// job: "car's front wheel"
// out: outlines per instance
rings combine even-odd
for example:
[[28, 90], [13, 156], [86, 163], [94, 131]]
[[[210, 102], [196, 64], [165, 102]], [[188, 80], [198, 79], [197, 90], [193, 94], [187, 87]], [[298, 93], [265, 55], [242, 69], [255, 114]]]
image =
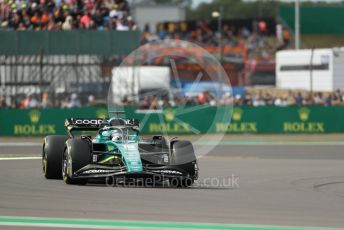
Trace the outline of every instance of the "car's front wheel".
[[198, 176], [198, 172], [197, 161], [192, 143], [188, 141], [178, 140], [177, 141], [173, 141], [171, 144], [171, 165], [177, 166], [182, 169], [188, 174], [187, 177], [178, 178], [178, 179], [174, 178], [170, 180], [170, 184], [173, 186], [182, 187], [187, 187], [191, 186], [194, 182], [194, 181]]
[[80, 169], [85, 166], [91, 163], [91, 149], [88, 142], [86, 140], [78, 139], [71, 139], [66, 142], [66, 147], [63, 154], [62, 161], [62, 172], [63, 180], [68, 184], [85, 184], [87, 183], [87, 179], [82, 178], [73, 178], [73, 174]]

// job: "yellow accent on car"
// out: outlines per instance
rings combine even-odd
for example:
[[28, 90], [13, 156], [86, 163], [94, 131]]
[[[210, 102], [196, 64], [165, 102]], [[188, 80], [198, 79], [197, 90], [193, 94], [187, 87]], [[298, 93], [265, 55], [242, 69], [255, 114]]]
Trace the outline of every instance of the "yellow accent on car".
[[105, 163], [115, 158], [117, 156], [111, 156], [99, 162], [100, 163]]

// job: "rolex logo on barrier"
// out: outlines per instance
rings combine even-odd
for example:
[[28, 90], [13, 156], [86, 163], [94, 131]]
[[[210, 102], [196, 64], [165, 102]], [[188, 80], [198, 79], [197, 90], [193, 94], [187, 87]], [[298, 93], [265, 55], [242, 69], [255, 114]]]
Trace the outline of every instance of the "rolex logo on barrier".
[[307, 108], [302, 108], [298, 110], [300, 120], [303, 121], [307, 121], [309, 118], [310, 110]]
[[181, 120], [175, 121], [176, 120], [176, 116], [175, 115], [176, 111], [173, 109], [167, 109], [162, 112], [164, 117], [165, 122], [154, 123], [156, 122], [151, 122], [149, 125], [149, 131], [152, 132], [160, 132], [164, 131], [174, 133], [190, 133], [191, 131], [190, 124], [182, 121]]
[[34, 109], [32, 110], [31, 110], [27, 113], [28, 119], [27, 119], [29, 122], [22, 124], [15, 124], [13, 128], [15, 130], [13, 130], [15, 135], [44, 135], [55, 134], [56, 132], [55, 128], [55, 124], [42, 124], [42, 122], [40, 122], [42, 114], [40, 110]]
[[234, 121], [240, 121], [242, 117], [243, 111], [242, 109], [237, 108], [236, 107], [233, 111], [232, 117]]
[[41, 114], [39, 110], [31, 110], [28, 114], [31, 121], [31, 123], [36, 124], [40, 119]]
[[168, 110], [164, 111], [165, 120], [168, 121], [173, 121], [174, 119], [174, 111], [170, 109], [166, 109]]
[[314, 121], [310, 121], [311, 117], [311, 111], [308, 107], [303, 107], [297, 110], [298, 116], [299, 121], [291, 122], [284, 122], [283, 125], [283, 131], [285, 132], [292, 133], [290, 132], [299, 133], [321, 133], [325, 132], [325, 124], [322, 122]]
[[98, 118], [105, 119], [109, 116], [106, 114], [108, 114], [106, 109], [98, 109], [96, 112], [96, 117]]
[[216, 123], [216, 131], [219, 132], [238, 133], [254, 133], [258, 131], [257, 128], [257, 123], [255, 122], [250, 122], [243, 120], [244, 110], [240, 108], [234, 108], [232, 114], [232, 121], [230, 124], [229, 122], [223, 123]]

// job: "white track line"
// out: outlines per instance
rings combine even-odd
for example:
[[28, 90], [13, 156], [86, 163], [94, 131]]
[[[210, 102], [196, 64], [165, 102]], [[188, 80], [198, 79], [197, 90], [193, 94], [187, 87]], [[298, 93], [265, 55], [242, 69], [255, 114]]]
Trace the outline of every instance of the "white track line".
[[[58, 229], [56, 228], [63, 229], [75, 229], [73, 228], [82, 229], [99, 229], [122, 230], [138, 230], [138, 229], [142, 230], [147, 229], [147, 230], [152, 229], [157, 229], [155, 228], [151, 228], [131, 227], [127, 227], [117, 226], [119, 227], [113, 226], [99, 226], [83, 225], [59, 224], [58, 225], [54, 224], [47, 224], [41, 223], [37, 224], [33, 223], [0, 223], [0, 226], [7, 226], [26, 227], [34, 227], [45, 228], [49, 228]], [[159, 228], [162, 229], [167, 229], [165, 228]], [[179, 228], [177, 229], [184, 230], [180, 228]]]
[[4, 143], [0, 143], [0, 146], [5, 147], [10, 147], [25, 146], [23, 147], [32, 146], [42, 146], [42, 143], [34, 142], [2, 142]]
[[[224, 141], [216, 142], [208, 141], [210, 142], [204, 141], [206, 142], [195, 142], [194, 145], [197, 146], [207, 145], [222, 146], [277, 146], [316, 146], [343, 146], [344, 142], [340, 141], [317, 142], [310, 142], [288, 141]], [[0, 147], [41, 147], [43, 143], [33, 142], [0, 142]]]
[[41, 157], [5, 157], [1, 158], [0, 156], [0, 161], [13, 160], [35, 160], [43, 158]]

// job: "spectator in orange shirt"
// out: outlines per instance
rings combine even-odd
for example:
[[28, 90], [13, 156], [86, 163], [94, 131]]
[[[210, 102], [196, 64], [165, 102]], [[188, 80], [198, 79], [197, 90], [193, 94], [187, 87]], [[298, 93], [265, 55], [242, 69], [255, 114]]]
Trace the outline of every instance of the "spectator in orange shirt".
[[284, 44], [286, 47], [289, 43], [290, 39], [290, 35], [288, 30], [286, 29], [283, 30], [283, 36]]
[[81, 17], [80, 22], [83, 30], [84, 29], [90, 29], [91, 27], [91, 23], [92, 19], [91, 16], [89, 12], [87, 12]]
[[48, 14], [47, 10], [44, 10], [41, 17], [41, 24], [42, 26], [46, 26], [49, 22], [50, 21], [49, 12]]
[[259, 31], [261, 34], [265, 34], [267, 31], [267, 26], [265, 21], [261, 20], [262, 21], [259, 21], [258, 25]]

